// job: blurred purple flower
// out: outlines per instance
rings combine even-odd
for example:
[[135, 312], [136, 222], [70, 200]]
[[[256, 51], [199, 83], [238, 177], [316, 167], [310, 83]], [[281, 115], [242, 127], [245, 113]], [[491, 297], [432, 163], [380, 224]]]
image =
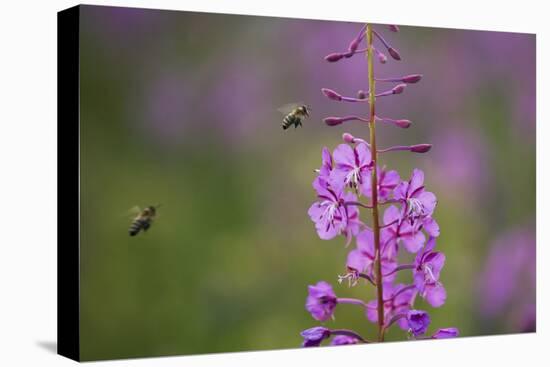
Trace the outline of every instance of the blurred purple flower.
[[[269, 82], [265, 80], [267, 75], [259, 66], [249, 62], [242, 62], [242, 55], [234, 55], [238, 60], [220, 65], [218, 69], [219, 76], [208, 76], [208, 81], [215, 80], [206, 92], [208, 96], [208, 111], [212, 114], [213, 124], [228, 142], [234, 141], [239, 144], [243, 142], [258, 141], [261, 135], [258, 130], [264, 125], [258, 123], [259, 111], [267, 111], [271, 108], [268, 102], [272, 99], [268, 88]], [[252, 135], [255, 139], [249, 139]]]
[[526, 305], [535, 304], [535, 290], [536, 268], [535, 250], [536, 252], [534, 229], [528, 227], [515, 229], [504, 233], [495, 239], [491, 245], [485, 265], [479, 277], [480, 281], [479, 288], [479, 299], [481, 310], [484, 316], [493, 318], [505, 316], [507, 310], [520, 310]]
[[190, 110], [193, 104], [191, 99], [192, 95], [187, 78], [176, 73], [166, 73], [153, 80], [151, 85], [147, 88], [147, 94], [145, 97], [145, 117], [142, 121], [143, 127], [146, 131], [148, 135], [160, 140], [161, 143], [175, 143], [180, 142], [186, 127], [186, 115]]
[[321, 281], [314, 285], [308, 286], [308, 296], [306, 300], [306, 309], [316, 320], [323, 321], [330, 319], [333, 315], [334, 310], [337, 304], [337, 299], [332, 287], [328, 282]]
[[460, 192], [462, 196], [469, 196], [480, 197], [485, 191], [488, 186], [490, 178], [489, 173], [487, 144], [484, 142], [483, 137], [480, 133], [469, 128], [460, 122], [450, 121], [445, 128], [440, 128], [434, 135], [433, 139], [439, 142], [436, 148], [437, 154], [433, 155], [433, 166], [434, 179], [439, 185], [447, 187], [451, 192]]

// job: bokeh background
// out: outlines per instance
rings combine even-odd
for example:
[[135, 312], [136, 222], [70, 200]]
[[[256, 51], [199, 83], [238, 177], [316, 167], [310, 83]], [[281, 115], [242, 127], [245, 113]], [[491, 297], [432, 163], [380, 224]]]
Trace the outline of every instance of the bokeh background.
[[[326, 86], [350, 95], [367, 87], [367, 65], [360, 55], [332, 65], [322, 60], [327, 53], [344, 50], [361, 26], [354, 23], [87, 6], [81, 6], [81, 288], [81, 358], [102, 359], [299, 347], [301, 330], [319, 324], [303, 309], [308, 285], [323, 279], [332, 282], [339, 296], [373, 299], [370, 287], [337, 285], [337, 274], [343, 273], [347, 251], [342, 240], [321, 241], [306, 212], [316, 197], [311, 185], [323, 145], [334, 149], [344, 131], [367, 137], [367, 127], [357, 124], [328, 128], [320, 120], [327, 116], [366, 112], [366, 105], [341, 104], [324, 99], [319, 90]], [[380, 115], [414, 121], [408, 131], [384, 125], [378, 129], [379, 146], [432, 142], [432, 152], [422, 155], [400, 153], [384, 155], [381, 160], [407, 178], [414, 167], [425, 170], [427, 187], [439, 197], [436, 217], [443, 231], [437, 245], [448, 257], [441, 277], [449, 295], [445, 305], [435, 310], [418, 300], [418, 307], [431, 310], [432, 328], [455, 326], [466, 336], [534, 331], [535, 325], [535, 35], [401, 26], [398, 34], [377, 27], [400, 52], [404, 60], [374, 67], [379, 78], [422, 72], [424, 79], [401, 95], [379, 99], [377, 106]], [[158, 219], [147, 234], [131, 238], [126, 231], [131, 221], [128, 208], [162, 203]], [[314, 111], [302, 128], [283, 131], [278, 106], [299, 101], [309, 104]], [[342, 306], [329, 326], [352, 328], [370, 338], [376, 328], [351, 306]], [[397, 329], [389, 332], [388, 340], [403, 340], [405, 334]]]

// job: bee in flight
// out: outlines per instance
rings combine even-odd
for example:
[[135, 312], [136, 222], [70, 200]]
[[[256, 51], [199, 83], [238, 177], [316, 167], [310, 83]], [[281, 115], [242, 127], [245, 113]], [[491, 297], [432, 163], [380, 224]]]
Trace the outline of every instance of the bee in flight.
[[132, 222], [130, 226], [128, 231], [130, 236], [136, 236], [142, 229], [144, 232], [149, 229], [152, 223], [156, 216], [156, 212], [160, 205], [153, 206], [148, 206], [141, 210], [136, 207], [135, 210], [139, 212]]
[[283, 118], [282, 127], [285, 130], [294, 125], [295, 128], [302, 125], [302, 120], [309, 116], [309, 112], [312, 110], [306, 105], [293, 103], [293, 104], [286, 105], [278, 109], [286, 116]]

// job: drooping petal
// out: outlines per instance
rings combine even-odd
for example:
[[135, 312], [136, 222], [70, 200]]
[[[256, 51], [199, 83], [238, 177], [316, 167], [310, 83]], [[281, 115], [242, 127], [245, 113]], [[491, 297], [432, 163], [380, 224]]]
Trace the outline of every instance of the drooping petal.
[[434, 237], [438, 237], [440, 234], [440, 228], [436, 220], [431, 217], [427, 217], [422, 220], [422, 224], [423, 228], [429, 236]]
[[425, 191], [420, 193], [417, 197], [421, 203], [422, 207], [423, 207], [424, 215], [432, 215], [432, 212], [433, 213], [437, 203], [437, 199], [435, 195], [431, 192], [430, 192]]
[[431, 272], [432, 272], [435, 279], [435, 281], [439, 280], [441, 270], [443, 267], [445, 263], [445, 256], [443, 253], [439, 252], [433, 252], [427, 256], [426, 261], [431, 267]]
[[440, 307], [445, 303], [446, 299], [446, 291], [444, 287], [439, 283], [434, 284], [427, 284], [422, 295], [426, 300], [432, 307]]

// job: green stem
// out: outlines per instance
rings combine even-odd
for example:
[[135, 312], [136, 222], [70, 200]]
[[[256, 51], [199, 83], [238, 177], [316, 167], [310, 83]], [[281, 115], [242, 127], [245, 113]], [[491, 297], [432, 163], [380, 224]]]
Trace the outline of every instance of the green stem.
[[384, 341], [384, 315], [383, 288], [381, 268], [380, 239], [380, 229], [378, 207], [377, 166], [377, 154], [375, 122], [375, 86], [374, 69], [373, 46], [373, 32], [371, 24], [367, 24], [366, 32], [367, 48], [368, 73], [369, 83], [369, 94], [370, 116], [369, 126], [370, 130], [370, 137], [371, 159], [373, 163], [373, 168], [371, 176], [373, 229], [375, 250], [376, 255], [375, 260], [375, 278], [377, 293], [378, 337], [379, 342]]

